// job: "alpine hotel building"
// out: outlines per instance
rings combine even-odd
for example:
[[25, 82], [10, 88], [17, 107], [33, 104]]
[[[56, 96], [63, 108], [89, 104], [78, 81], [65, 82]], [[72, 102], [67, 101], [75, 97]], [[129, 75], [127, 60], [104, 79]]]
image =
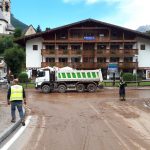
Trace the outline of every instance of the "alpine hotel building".
[[48, 30], [44, 32], [22, 37], [15, 42], [20, 43], [18, 44], [25, 46], [26, 50], [26, 66], [27, 70], [32, 70], [32, 74], [36, 73], [36, 69], [43, 67], [50, 66], [64, 67], [67, 66], [78, 69], [97, 69], [101, 68], [105, 80], [111, 73], [109, 69], [110, 64], [114, 64], [117, 68], [116, 75], [117, 77], [121, 71], [134, 73], [138, 72], [139, 75], [146, 79], [150, 79], [150, 36], [137, 31], [133, 30], [110, 24], [96, 20], [92, 19], [87, 19], [82, 21]]

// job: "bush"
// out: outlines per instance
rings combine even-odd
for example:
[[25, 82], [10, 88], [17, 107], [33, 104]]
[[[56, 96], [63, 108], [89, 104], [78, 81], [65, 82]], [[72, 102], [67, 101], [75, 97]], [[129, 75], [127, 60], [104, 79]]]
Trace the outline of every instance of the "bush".
[[26, 83], [28, 81], [28, 77], [27, 73], [23, 72], [21, 74], [20, 72], [18, 79], [19, 77], [19, 82], [24, 83]]
[[124, 81], [135, 81], [136, 80], [136, 76], [131, 73], [124, 73], [123, 76], [122, 76]]
[[137, 75], [136, 77], [136, 74], [128, 73], [124, 73], [123, 76], [122, 76], [124, 81], [137, 81], [135, 80], [139, 81], [142, 79]]

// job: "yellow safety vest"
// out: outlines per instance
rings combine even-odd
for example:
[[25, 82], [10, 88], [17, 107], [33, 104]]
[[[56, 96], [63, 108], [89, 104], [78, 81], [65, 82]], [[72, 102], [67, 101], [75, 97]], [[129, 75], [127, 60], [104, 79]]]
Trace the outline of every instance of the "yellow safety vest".
[[23, 87], [19, 85], [13, 85], [12, 87], [11, 85], [11, 90], [10, 101], [21, 100], [23, 100]]

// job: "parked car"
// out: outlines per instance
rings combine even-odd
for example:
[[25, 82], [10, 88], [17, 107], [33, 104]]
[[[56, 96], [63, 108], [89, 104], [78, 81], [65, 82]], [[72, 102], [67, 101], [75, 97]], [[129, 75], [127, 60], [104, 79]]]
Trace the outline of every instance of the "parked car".
[[6, 77], [0, 77], [0, 83], [7, 83], [8, 81]]

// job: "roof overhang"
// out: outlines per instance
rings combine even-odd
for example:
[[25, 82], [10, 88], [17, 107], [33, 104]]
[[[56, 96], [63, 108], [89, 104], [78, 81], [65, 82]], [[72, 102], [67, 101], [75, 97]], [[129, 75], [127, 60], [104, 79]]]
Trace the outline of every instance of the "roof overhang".
[[105, 26], [119, 29], [123, 31], [131, 32], [132, 33], [136, 35], [137, 36], [142, 37], [148, 39], [150, 39], [150, 35], [148, 35], [144, 33], [142, 33], [138, 31], [130, 29], [115, 25], [111, 24], [96, 20], [92, 19], [87, 19], [85, 20], [84, 20], [77, 22], [66, 25], [59, 27], [46, 31], [43, 32], [30, 35], [21, 37], [15, 40], [15, 42], [21, 45], [25, 46], [26, 41], [32, 39], [44, 36], [46, 34], [47, 34], [57, 31], [64, 29], [70, 28], [77, 25], [88, 22], [91, 22], [101, 24]]

